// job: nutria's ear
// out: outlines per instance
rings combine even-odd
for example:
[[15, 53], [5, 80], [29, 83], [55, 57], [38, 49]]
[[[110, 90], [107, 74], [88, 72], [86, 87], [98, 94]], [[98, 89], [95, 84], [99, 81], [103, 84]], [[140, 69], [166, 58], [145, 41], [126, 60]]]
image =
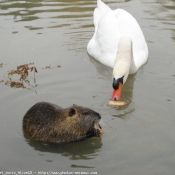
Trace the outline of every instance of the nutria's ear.
[[72, 116], [76, 114], [76, 109], [72, 108], [70, 108], [69, 112], [69, 116]]

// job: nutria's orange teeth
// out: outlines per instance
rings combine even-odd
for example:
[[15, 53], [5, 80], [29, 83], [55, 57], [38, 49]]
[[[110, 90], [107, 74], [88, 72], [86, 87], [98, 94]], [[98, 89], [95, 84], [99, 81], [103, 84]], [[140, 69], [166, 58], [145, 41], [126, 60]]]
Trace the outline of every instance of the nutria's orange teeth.
[[100, 136], [104, 133], [103, 132], [102, 128], [99, 123], [95, 123], [94, 126], [95, 129], [98, 130], [99, 130]]

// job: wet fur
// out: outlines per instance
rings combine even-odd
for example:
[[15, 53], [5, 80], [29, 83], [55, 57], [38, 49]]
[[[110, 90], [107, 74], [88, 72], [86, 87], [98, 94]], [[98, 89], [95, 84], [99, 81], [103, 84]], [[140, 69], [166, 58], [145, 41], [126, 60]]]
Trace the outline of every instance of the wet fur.
[[46, 102], [40, 102], [38, 103], [37, 103], [28, 110], [23, 119], [23, 129], [26, 134], [32, 139], [37, 140], [49, 142], [68, 142], [81, 140], [88, 137], [95, 136], [99, 136], [99, 134], [98, 130], [94, 128], [94, 123], [98, 123], [101, 118], [100, 114], [88, 108], [83, 107], [75, 105], [71, 106], [67, 108], [62, 108], [54, 104]]

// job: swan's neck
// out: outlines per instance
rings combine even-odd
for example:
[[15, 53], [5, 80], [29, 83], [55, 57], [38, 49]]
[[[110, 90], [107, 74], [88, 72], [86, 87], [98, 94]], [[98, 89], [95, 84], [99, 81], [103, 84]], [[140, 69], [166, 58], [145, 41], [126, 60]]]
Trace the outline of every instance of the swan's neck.
[[137, 69], [136, 68], [133, 58], [132, 47], [132, 41], [129, 37], [125, 36], [123, 37], [119, 40], [117, 52], [115, 61], [114, 66], [113, 74], [115, 78], [120, 78], [124, 76], [125, 80], [124, 82], [125, 82], [128, 76], [128, 74], [133, 72]]

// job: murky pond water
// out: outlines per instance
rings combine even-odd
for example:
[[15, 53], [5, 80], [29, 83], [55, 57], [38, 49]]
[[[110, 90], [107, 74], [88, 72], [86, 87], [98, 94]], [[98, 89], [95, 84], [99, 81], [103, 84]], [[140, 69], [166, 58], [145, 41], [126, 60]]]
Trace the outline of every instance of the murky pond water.
[[[149, 47], [149, 59], [146, 65], [140, 68], [136, 75], [129, 76], [123, 91], [122, 98], [128, 103], [124, 108], [118, 109], [107, 106], [108, 100], [110, 99], [112, 91], [111, 81], [112, 69], [109, 68], [97, 62], [88, 56], [86, 49], [87, 44], [94, 32], [93, 19], [93, 11], [96, 6], [96, 0], [34, 0], [30, 1], [4, 0], [0, 0], [0, 64], [4, 63], [0, 69], [0, 79], [5, 81], [9, 78], [4, 76], [7, 71], [14, 70], [19, 65], [30, 63], [34, 63], [37, 68], [36, 79], [37, 87], [28, 89], [11, 88], [2, 82], [0, 84], [0, 89], [1, 93], [0, 98], [0, 138], [1, 142], [0, 151], [1, 155], [0, 162], [0, 171], [34, 171], [31, 173], [36, 174], [40, 171], [49, 171], [58, 172], [62, 171], [77, 172], [96, 172], [100, 175], [113, 174], [125, 175], [128, 174], [141, 175], [155, 174], [162, 175], [174, 175], [175, 171], [175, 67], [175, 1], [171, 0], [167, 1], [163, 0], [132, 0], [104, 0], [113, 9], [118, 7], [123, 8], [132, 14], [138, 21], [143, 31]], [[97, 138], [92, 138], [85, 141], [60, 145], [50, 144], [44, 144], [28, 140], [23, 136], [22, 127], [22, 120], [25, 113], [30, 107], [38, 101], [48, 101], [64, 107], [74, 104], [85, 106], [97, 111], [102, 115], [102, 126], [104, 130], [104, 134], [101, 139]], [[31, 75], [28, 80], [33, 81], [33, 75]], [[51, 68], [44, 69], [47, 66]]]

